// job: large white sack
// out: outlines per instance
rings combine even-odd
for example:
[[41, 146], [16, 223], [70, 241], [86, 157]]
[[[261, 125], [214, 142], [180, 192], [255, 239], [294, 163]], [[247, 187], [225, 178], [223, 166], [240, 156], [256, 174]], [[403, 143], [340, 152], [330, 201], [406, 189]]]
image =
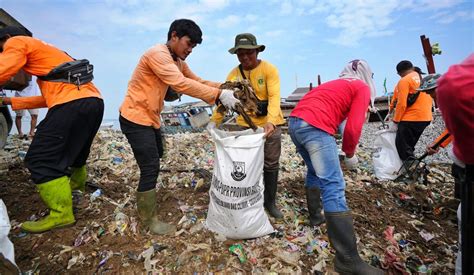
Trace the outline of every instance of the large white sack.
[[206, 223], [207, 229], [221, 234], [231, 239], [245, 239], [259, 237], [272, 233], [274, 230], [268, 219], [263, 206], [263, 199], [264, 187], [263, 180], [264, 146], [263, 131], [260, 127], [256, 132], [250, 129], [244, 131], [228, 132], [215, 129], [210, 131], [215, 144], [216, 150], [213, 177], [209, 193], [210, 200]]
[[15, 264], [14, 253], [14, 247], [12, 243], [8, 238], [8, 235], [11, 228], [10, 221], [8, 216], [7, 209], [3, 201], [3, 200], [0, 199], [0, 251], [4, 256], [6, 258], [14, 264]]
[[375, 174], [378, 179], [384, 179], [393, 180], [398, 177], [398, 172], [402, 166], [403, 163], [398, 154], [395, 143], [396, 133], [397, 132], [390, 129], [385, 129], [376, 132], [376, 138], [375, 136], [374, 146], [375, 150], [372, 157]]

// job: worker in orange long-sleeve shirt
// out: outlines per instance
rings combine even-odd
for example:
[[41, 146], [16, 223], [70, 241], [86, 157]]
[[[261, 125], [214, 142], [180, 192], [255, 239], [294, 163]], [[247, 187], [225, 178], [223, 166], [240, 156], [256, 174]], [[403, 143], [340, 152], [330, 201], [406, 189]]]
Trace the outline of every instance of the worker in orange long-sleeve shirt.
[[[0, 104], [9, 105], [15, 110], [47, 107], [48, 111], [44, 120], [38, 125], [35, 137], [32, 142], [25, 158], [25, 164], [29, 171], [42, 199], [50, 211], [49, 215], [37, 221], [28, 221], [23, 223], [21, 227], [25, 232], [38, 233], [73, 224], [75, 220], [73, 213], [71, 189], [76, 189], [84, 191], [87, 174], [85, 165], [93, 139], [98, 130], [103, 117], [104, 105], [99, 91], [92, 83], [92, 66], [85, 60], [75, 60], [63, 51], [38, 39], [27, 36], [22, 29], [14, 27], [4, 27], [0, 32], [0, 83], [5, 83], [21, 69], [30, 74], [38, 76], [38, 83], [42, 96], [27, 97], [0, 98]], [[72, 61], [82, 72], [81, 76], [67, 78], [68, 74], [72, 72], [68, 66]]]
[[432, 119], [432, 99], [427, 93], [421, 93], [416, 91], [420, 84], [420, 77], [419, 73], [415, 71], [413, 65], [410, 61], [405, 60], [397, 63], [397, 71], [401, 78], [396, 87], [397, 93], [397, 103], [395, 108], [395, 112], [393, 120], [393, 126], [397, 128], [396, 143], [397, 150], [401, 160], [406, 160], [414, 157], [414, 152], [415, 146], [424, 130], [430, 123]]
[[202, 42], [202, 32], [198, 25], [190, 19], [178, 19], [171, 24], [168, 34], [168, 40], [166, 44], [158, 44], [152, 47], [143, 54], [129, 82], [125, 98], [120, 108], [120, 125], [131, 146], [140, 170], [140, 178], [137, 193], [137, 204], [138, 214], [143, 227], [150, 230], [154, 234], [169, 234], [176, 230], [174, 226], [159, 220], [156, 214], [157, 193], [156, 184], [159, 172], [160, 159], [163, 154], [163, 147], [160, 128], [160, 117], [165, 97], [174, 91], [204, 100], [210, 104], [214, 104], [217, 99], [228, 109], [233, 109], [238, 101], [234, 96], [232, 90], [219, 90], [220, 83], [203, 80], [196, 76], [184, 61], [196, 45]]

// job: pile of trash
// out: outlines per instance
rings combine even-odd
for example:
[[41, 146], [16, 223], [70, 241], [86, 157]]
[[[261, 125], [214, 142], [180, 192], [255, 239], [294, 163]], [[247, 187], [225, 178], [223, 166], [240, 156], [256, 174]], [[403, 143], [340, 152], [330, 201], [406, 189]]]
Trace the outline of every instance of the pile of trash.
[[[276, 231], [270, 235], [250, 240], [231, 240], [207, 230], [204, 225], [209, 201], [209, 190], [214, 162], [214, 146], [208, 133], [180, 133], [166, 136], [166, 154], [162, 160], [158, 186], [159, 193], [158, 210], [160, 219], [177, 225], [178, 229], [174, 236], [155, 236], [143, 231], [138, 221], [135, 208], [135, 192], [139, 177], [139, 171], [126, 138], [118, 131], [107, 129], [99, 132], [93, 144], [88, 162], [89, 180], [85, 194], [74, 194], [74, 209], [77, 222], [74, 226], [41, 234], [27, 234], [20, 231], [20, 221], [39, 219], [47, 213], [21, 161], [27, 145], [15, 138], [10, 139], [5, 151], [0, 154], [0, 167], [5, 167], [0, 176], [0, 195], [7, 206], [12, 226], [10, 237], [15, 246], [16, 262], [23, 272], [30, 274], [45, 274], [70, 272], [85, 273], [178, 272], [182, 273], [201, 272], [266, 272], [291, 273], [298, 272], [323, 274], [332, 270], [334, 251], [327, 238], [326, 226], [310, 227], [304, 190], [305, 166], [288, 135], [283, 134], [280, 179], [277, 204], [285, 215], [283, 220], [269, 219]], [[358, 150], [360, 165], [355, 171], [344, 171], [347, 186], [346, 197], [353, 212], [360, 253], [364, 260], [387, 271], [405, 274], [453, 273], [457, 248], [456, 201], [453, 194], [454, 181], [449, 172], [449, 165], [440, 163], [428, 164], [427, 183], [379, 181], [373, 176], [368, 142]]]

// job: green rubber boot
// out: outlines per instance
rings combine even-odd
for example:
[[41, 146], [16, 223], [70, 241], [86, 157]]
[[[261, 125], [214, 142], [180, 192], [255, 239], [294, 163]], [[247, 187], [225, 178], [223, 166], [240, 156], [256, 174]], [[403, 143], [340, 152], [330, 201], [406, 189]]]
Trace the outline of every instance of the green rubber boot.
[[72, 190], [78, 190], [84, 193], [85, 191], [86, 182], [87, 178], [87, 174], [86, 165], [84, 165], [80, 167], [72, 167], [72, 171], [70, 179], [70, 185]]
[[21, 227], [23, 231], [31, 233], [41, 233], [52, 229], [64, 227], [75, 223], [75, 219], [73, 214], [71, 188], [69, 183], [69, 179], [66, 175], [62, 177], [45, 183], [37, 185], [40, 196], [50, 210], [49, 215], [38, 221], [28, 221], [23, 223]]
[[159, 220], [156, 214], [156, 206], [157, 198], [156, 191], [157, 190], [153, 189], [148, 191], [142, 192], [137, 192], [137, 208], [139, 217], [141, 221], [145, 228], [150, 230], [154, 234], [163, 235], [172, 234], [176, 231], [176, 227], [173, 225], [165, 223]]

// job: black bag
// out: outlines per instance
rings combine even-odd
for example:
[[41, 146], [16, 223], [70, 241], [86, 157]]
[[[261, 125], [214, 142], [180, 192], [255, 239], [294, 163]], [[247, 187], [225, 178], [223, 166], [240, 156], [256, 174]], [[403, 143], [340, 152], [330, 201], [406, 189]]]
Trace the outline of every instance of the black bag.
[[412, 94], [408, 94], [407, 99], [407, 107], [409, 107], [413, 105], [416, 101], [420, 93], [420, 91], [416, 91], [418, 92]]
[[45, 81], [56, 82], [62, 82], [66, 83], [75, 84], [79, 88], [80, 85], [85, 84], [93, 80], [93, 66], [86, 58], [81, 60], [75, 60], [63, 63], [52, 69], [47, 75], [43, 76], [38, 76], [38, 78]]
[[[268, 113], [268, 100], [259, 100], [257, 97], [257, 108], [256, 115], [257, 117], [262, 116], [266, 116]], [[240, 72], [243, 78], [243, 79], [247, 79], [243, 71], [242, 65], [240, 63], [239, 68]]]
[[173, 89], [170, 87], [168, 87], [168, 88], [165, 95], [164, 100], [168, 102], [170, 102], [175, 101], [179, 99], [179, 101], [180, 101], [182, 94], [181, 94], [177, 92]]
[[264, 101], [258, 100], [257, 103], [257, 109], [256, 116], [266, 116], [268, 113], [268, 101]]

